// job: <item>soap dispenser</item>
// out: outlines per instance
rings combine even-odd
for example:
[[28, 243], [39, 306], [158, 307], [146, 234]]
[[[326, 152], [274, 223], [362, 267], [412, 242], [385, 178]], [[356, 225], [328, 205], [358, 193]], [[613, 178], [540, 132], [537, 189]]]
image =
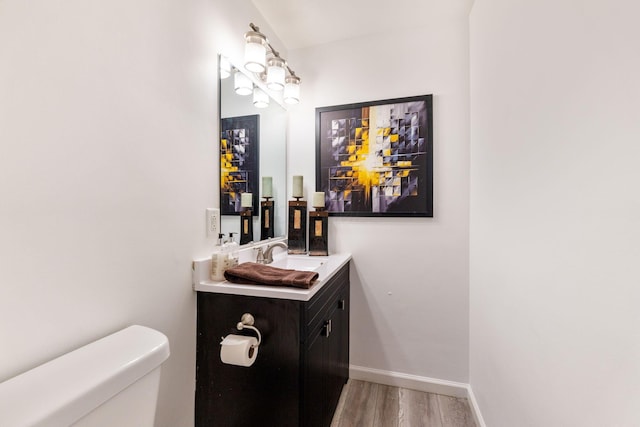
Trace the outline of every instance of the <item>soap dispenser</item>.
[[226, 256], [226, 268], [236, 267], [239, 263], [239, 244], [235, 240], [233, 235], [237, 233], [230, 232], [229, 234], [230, 238], [228, 242], [224, 244], [224, 248], [223, 252], [225, 252]]
[[227, 256], [224, 251], [224, 247], [223, 242], [224, 234], [220, 233], [218, 236], [218, 243], [213, 252], [211, 258], [211, 270], [210, 277], [212, 281], [224, 281], [224, 272], [226, 268], [227, 260], [226, 261]]

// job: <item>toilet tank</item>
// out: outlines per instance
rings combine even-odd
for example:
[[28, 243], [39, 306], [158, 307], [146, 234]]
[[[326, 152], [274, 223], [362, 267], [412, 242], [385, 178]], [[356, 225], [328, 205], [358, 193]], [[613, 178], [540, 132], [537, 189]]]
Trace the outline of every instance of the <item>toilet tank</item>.
[[160, 378], [160, 366], [169, 357], [169, 345], [166, 336], [155, 330], [138, 325], [134, 325], [91, 343], [8, 380], [0, 384], [0, 426], [15, 427], [103, 427], [149, 427], [153, 426]]

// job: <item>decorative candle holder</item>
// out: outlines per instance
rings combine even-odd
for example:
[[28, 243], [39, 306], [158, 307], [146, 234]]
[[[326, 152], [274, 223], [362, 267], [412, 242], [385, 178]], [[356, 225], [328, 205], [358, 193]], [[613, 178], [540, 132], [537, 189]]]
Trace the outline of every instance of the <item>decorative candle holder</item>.
[[317, 209], [309, 214], [309, 256], [328, 256], [328, 213], [325, 209], [324, 192], [315, 192], [312, 201], [313, 207]]
[[296, 197], [295, 201], [289, 201], [288, 242], [288, 254], [306, 254], [306, 235], [307, 203], [308, 202], [300, 200], [300, 197]]
[[274, 202], [270, 200], [272, 197], [263, 197], [267, 200], [261, 202], [261, 214], [260, 218], [261, 222], [261, 240], [263, 240], [274, 237], [274, 227], [273, 222], [274, 206]]
[[296, 200], [289, 200], [289, 224], [288, 245], [289, 249], [287, 251], [291, 254], [307, 254], [307, 202], [296, 196]]
[[253, 221], [252, 206], [253, 202], [252, 200], [253, 196], [252, 193], [242, 193], [241, 198], [241, 209], [240, 218], [241, 222], [240, 227], [240, 244], [242, 245], [253, 241]]
[[300, 200], [303, 196], [303, 176], [298, 175], [293, 177], [292, 196], [295, 200], [289, 201], [288, 240], [288, 254], [304, 254], [308, 251], [306, 250], [307, 212], [307, 202]]
[[273, 221], [274, 209], [274, 202], [270, 200], [273, 196], [273, 185], [271, 176], [262, 176], [262, 197], [266, 200], [261, 202], [260, 221], [260, 239], [263, 240], [275, 237], [274, 236], [274, 225]]
[[253, 221], [252, 208], [248, 207], [243, 209], [240, 215], [241, 220], [240, 243], [241, 245], [249, 243], [253, 240]]

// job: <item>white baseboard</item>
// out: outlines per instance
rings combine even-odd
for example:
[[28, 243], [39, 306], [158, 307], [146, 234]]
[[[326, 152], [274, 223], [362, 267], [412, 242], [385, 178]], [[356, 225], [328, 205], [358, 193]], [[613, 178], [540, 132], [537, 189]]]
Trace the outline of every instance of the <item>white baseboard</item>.
[[406, 388], [420, 391], [457, 397], [467, 398], [468, 394], [468, 384], [432, 378], [375, 369], [352, 365], [350, 365], [349, 374], [350, 378], [387, 385]]
[[362, 366], [350, 365], [349, 370], [349, 377], [353, 379], [366, 381], [381, 384], [411, 389], [426, 392], [464, 398], [468, 399], [471, 411], [478, 427], [486, 427], [474, 394], [469, 384], [407, 374], [363, 367]]
[[486, 423], [485, 423], [476, 399], [472, 389], [470, 385], [468, 385], [468, 394], [467, 398], [470, 406], [471, 411], [473, 415], [477, 426], [480, 427], [486, 427]]

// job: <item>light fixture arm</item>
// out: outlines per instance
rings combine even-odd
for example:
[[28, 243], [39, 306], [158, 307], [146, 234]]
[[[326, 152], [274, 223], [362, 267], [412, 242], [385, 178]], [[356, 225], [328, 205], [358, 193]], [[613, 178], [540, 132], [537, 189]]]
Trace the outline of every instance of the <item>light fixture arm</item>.
[[284, 61], [285, 66], [287, 70], [291, 76], [298, 77], [295, 73], [289, 66], [286, 60], [280, 56], [279, 52], [276, 51], [270, 43], [267, 37], [260, 31], [259, 27], [252, 23], [249, 24], [251, 30], [261, 35], [264, 39], [267, 46], [268, 51], [274, 56]]

